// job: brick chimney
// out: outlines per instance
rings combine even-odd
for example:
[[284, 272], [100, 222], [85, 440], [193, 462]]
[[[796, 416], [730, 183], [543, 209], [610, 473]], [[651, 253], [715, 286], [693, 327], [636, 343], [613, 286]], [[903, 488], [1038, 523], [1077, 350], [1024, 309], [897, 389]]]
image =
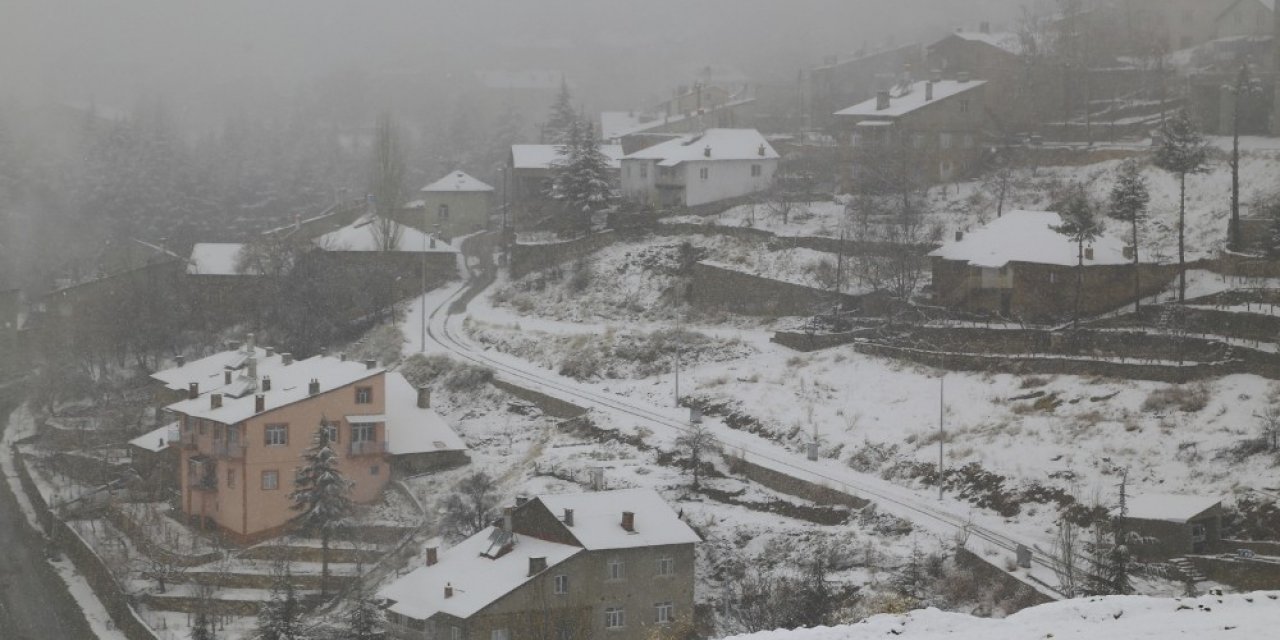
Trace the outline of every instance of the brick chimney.
[[517, 496], [515, 501], [516, 507], [520, 507], [524, 505], [528, 502], [528, 497], [523, 495]]
[[248, 377], [256, 380], [258, 372], [257, 367], [257, 362], [255, 357], [249, 357], [247, 364], [247, 373]]
[[181, 368], [185, 363], [185, 356], [180, 354], [174, 357], [174, 360], [177, 367]]
[[212, 393], [210, 396], [210, 409], [216, 409], [221, 408], [222, 404], [222, 393]]
[[529, 565], [528, 576], [532, 577], [547, 569], [547, 557], [529, 557]]
[[377, 360], [372, 359], [368, 359], [364, 361], [367, 370], [371, 370], [377, 368]]
[[341, 361], [346, 361], [347, 359], [347, 355], [345, 351], [339, 353], [340, 362]]
[[433, 566], [438, 563], [438, 547], [430, 546], [425, 549], [426, 557], [426, 566]]
[[314, 378], [310, 380], [308, 387], [308, 395], [312, 396], [317, 395], [320, 391], [320, 385], [317, 379]]
[[261, 382], [261, 390], [264, 392], [271, 390], [271, 378], [268, 376], [264, 376]]
[[430, 408], [430, 402], [431, 394], [430, 389], [426, 387], [422, 387], [417, 390], [417, 407], [424, 409]]
[[454, 591], [451, 583], [447, 583], [444, 588], [444, 597], [447, 599], [453, 597], [453, 593]]
[[712, 154], [711, 148], [709, 145], [704, 148], [704, 157], [710, 158]]
[[762, 157], [766, 156], [766, 147], [764, 144], [760, 144], [758, 148], [758, 156]]
[[932, 101], [934, 98], [934, 82], [931, 80], [926, 82], [925, 87], [925, 101]]
[[570, 527], [574, 526], [574, 510], [570, 508], [564, 508], [563, 521], [565, 525]]
[[287, 366], [293, 363], [293, 354], [288, 352], [281, 353], [282, 359], [282, 364]]
[[199, 386], [197, 382], [191, 382], [188, 386], [188, 393], [187, 395], [188, 399], [194, 399], [198, 397], [199, 393]]
[[889, 108], [891, 103], [890, 92], [886, 90], [876, 92], [876, 110], [879, 111], [885, 110]]
[[265, 396], [261, 394], [257, 394], [255, 397], [255, 413], [263, 413], [265, 410]]
[[275, 351], [274, 347], [266, 347], [265, 350], [265, 356], [269, 358], [275, 355]]
[[232, 380], [232, 370], [228, 369], [224, 369], [224, 384], [227, 385], [231, 384]]
[[957, 73], [956, 79], [958, 83], [966, 83], [970, 81], [970, 76], [969, 72], [965, 71], [961, 71]]
[[622, 514], [621, 525], [623, 529], [629, 532], [635, 532], [635, 516], [633, 512], [625, 511]]

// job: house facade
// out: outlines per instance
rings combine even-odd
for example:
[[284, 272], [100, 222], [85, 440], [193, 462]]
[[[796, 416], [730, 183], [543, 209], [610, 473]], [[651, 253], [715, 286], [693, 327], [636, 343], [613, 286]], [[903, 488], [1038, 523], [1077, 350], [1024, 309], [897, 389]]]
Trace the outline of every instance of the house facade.
[[642, 640], [676, 621], [692, 617], [694, 602], [694, 545], [701, 540], [654, 491], [646, 488], [588, 493], [538, 496], [509, 509], [501, 522], [444, 551], [428, 547], [423, 565], [383, 589], [378, 596], [388, 600], [389, 637], [404, 640], [519, 640], [538, 638]]
[[487, 229], [492, 208], [493, 187], [461, 171], [455, 171], [420, 189], [420, 195], [425, 218], [423, 231], [438, 231], [442, 238], [448, 239]]
[[1136, 536], [1134, 543], [1128, 546], [1134, 558], [1146, 562], [1161, 562], [1191, 554], [1215, 553], [1221, 547], [1223, 510], [1220, 497], [1209, 497], [1150, 493], [1133, 496], [1127, 500], [1124, 521], [1127, 532]]
[[750, 129], [710, 129], [701, 134], [682, 136], [628, 155], [621, 160], [622, 195], [625, 199], [648, 206], [669, 207], [678, 206], [691, 207], [765, 190], [770, 186], [778, 166], [780, 156], [758, 131]]
[[1216, 38], [1244, 36], [1268, 36], [1274, 33], [1276, 0], [1238, 0], [1221, 12], [1216, 19]]
[[182, 512], [192, 520], [217, 527], [235, 540], [249, 541], [268, 537], [285, 529], [296, 515], [289, 496], [304, 456], [323, 427], [339, 460], [340, 473], [352, 483], [350, 498], [360, 503], [376, 500], [389, 480], [398, 457], [409, 458], [417, 469], [434, 463], [442, 467], [466, 462], [465, 445], [429, 407], [429, 393], [414, 390], [399, 373], [388, 373], [371, 361], [357, 362], [323, 355], [295, 362], [291, 357], [249, 345], [158, 372], [159, 396], [171, 398], [185, 379], [185, 398], [166, 406], [169, 423], [138, 441], [156, 450], [165, 448], [165, 441], [179, 448], [178, 473]]
[[[509, 185], [514, 218], [515, 224], [538, 219], [552, 202], [549, 195], [557, 166], [563, 159], [561, 145], [512, 144], [508, 168], [511, 178]], [[615, 188], [620, 187], [622, 146], [615, 144], [602, 144], [600, 150], [608, 160], [609, 174]]]
[[913, 173], [912, 177], [928, 182], [946, 182], [973, 175], [980, 169], [983, 156], [984, 128], [987, 122], [986, 105], [986, 82], [971, 80], [962, 75], [958, 80], [907, 82], [889, 90], [880, 91], [875, 98], [836, 112], [834, 135], [846, 151], [846, 162], [849, 166], [848, 178], [854, 183], [895, 182], [908, 176], [883, 176], [884, 171], [897, 170]]

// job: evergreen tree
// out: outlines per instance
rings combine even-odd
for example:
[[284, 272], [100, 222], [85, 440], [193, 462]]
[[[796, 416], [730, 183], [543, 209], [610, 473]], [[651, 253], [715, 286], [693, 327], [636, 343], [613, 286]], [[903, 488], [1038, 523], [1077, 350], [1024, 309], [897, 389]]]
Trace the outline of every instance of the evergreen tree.
[[1078, 255], [1076, 292], [1075, 297], [1073, 326], [1078, 325], [1081, 313], [1080, 309], [1083, 287], [1085, 244], [1097, 238], [1101, 233], [1102, 229], [1093, 207], [1082, 187], [1077, 186], [1059, 209], [1059, 215], [1062, 221], [1060, 225], [1054, 226], [1053, 230], [1067, 237], [1077, 244]]
[[1178, 227], [1179, 286], [1179, 301], [1185, 301], [1186, 289], [1185, 254], [1185, 235], [1186, 181], [1187, 175], [1205, 172], [1208, 159], [1208, 147], [1192, 119], [1185, 110], [1166, 120], [1162, 129], [1162, 140], [1154, 158], [1154, 165], [1179, 177], [1180, 199]]
[[548, 121], [544, 124], [543, 142], [553, 144], [566, 144], [573, 127], [579, 118], [572, 104], [572, 97], [566, 79], [562, 77], [560, 90], [555, 101], [552, 106]]
[[296, 488], [290, 495], [294, 509], [302, 512], [299, 522], [303, 530], [319, 534], [322, 548], [321, 596], [327, 594], [329, 542], [333, 531], [351, 511], [349, 493], [352, 483], [343, 477], [338, 467], [338, 457], [329, 445], [327, 422], [323, 419], [314, 439], [315, 444], [304, 454], [305, 466], [297, 471]]
[[215, 635], [212, 628], [211, 622], [207, 613], [203, 607], [196, 611], [194, 622], [190, 634], [191, 640], [215, 640]]
[[592, 214], [608, 206], [612, 197], [612, 186], [609, 175], [608, 159], [601, 150], [593, 127], [581, 118], [571, 123], [567, 141], [560, 150], [560, 156], [556, 164], [550, 196], [562, 202], [572, 218], [570, 224], [583, 230], [584, 235], [589, 234]]
[[300, 623], [300, 606], [293, 586], [291, 573], [287, 565], [274, 584], [268, 601], [260, 605], [256, 632], [258, 640], [305, 640], [306, 637]]
[[347, 640], [374, 640], [382, 637], [383, 613], [374, 600], [370, 598], [365, 594], [361, 594], [347, 617]]
[[1150, 196], [1146, 182], [1137, 163], [1131, 161], [1124, 164], [1110, 194], [1110, 206], [1108, 214], [1111, 218], [1127, 223], [1131, 226], [1131, 243], [1133, 250], [1135, 314], [1139, 311], [1141, 290], [1138, 246], [1139, 240], [1139, 223], [1146, 218]]

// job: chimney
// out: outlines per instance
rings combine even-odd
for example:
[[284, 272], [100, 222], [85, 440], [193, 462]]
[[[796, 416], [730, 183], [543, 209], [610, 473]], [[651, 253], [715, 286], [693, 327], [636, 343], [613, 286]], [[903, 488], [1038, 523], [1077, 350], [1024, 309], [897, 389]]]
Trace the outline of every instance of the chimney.
[[453, 597], [453, 587], [448, 582], [444, 588], [444, 597], [447, 599]]
[[520, 507], [528, 502], [528, 496], [521, 495], [516, 497], [516, 507]]
[[509, 532], [513, 532], [513, 510], [510, 506], [503, 509], [503, 529]]
[[228, 341], [226, 344], [226, 350], [233, 351], [238, 350], [241, 344], [237, 341]]
[[934, 82], [931, 80], [925, 83], [925, 101], [932, 101], [934, 98]]
[[347, 359], [347, 355], [345, 351], [339, 353], [340, 362], [341, 361], [346, 361]]
[[198, 397], [199, 393], [198, 382], [191, 382], [188, 386], [188, 390], [187, 399], [194, 399]]
[[227, 385], [231, 384], [232, 380], [232, 371], [229, 369], [224, 369], [224, 384]]
[[310, 380], [308, 388], [308, 394], [311, 396], [317, 395], [320, 390], [320, 385], [317, 379], [314, 378]]
[[590, 471], [590, 485], [592, 491], [603, 491], [605, 488], [605, 471], [603, 467], [593, 467]]
[[431, 404], [430, 403], [431, 394], [430, 389], [426, 387], [422, 387], [417, 390], [417, 407], [424, 409], [430, 408]]
[[269, 376], [264, 376], [261, 382], [261, 390], [264, 392], [271, 390], [271, 380]]
[[621, 525], [623, 529], [629, 532], [635, 532], [635, 520], [634, 513], [629, 511], [624, 511], [622, 514]]
[[565, 508], [564, 510], [563, 521], [565, 525], [570, 527], [574, 526], [574, 513], [573, 509]]
[[367, 370], [371, 370], [377, 368], [377, 360], [372, 359], [368, 359], [364, 361]]
[[965, 71], [961, 71], [957, 73], [956, 79], [958, 83], [965, 83], [969, 82], [970, 78], [969, 72]]
[[1084, 248], [1084, 258], [1087, 260], [1094, 260], [1094, 250], [1092, 247]]
[[265, 350], [265, 355], [269, 358], [275, 355], [275, 351], [274, 347], [266, 347]]
[[430, 546], [426, 548], [426, 566], [433, 566], [438, 563], [438, 547]]
[[257, 394], [255, 397], [255, 413], [263, 413], [265, 410], [265, 397], [261, 394]]
[[983, 34], [990, 34], [991, 30], [990, 22], [984, 21], [979, 24], [979, 32]]
[[528, 576], [531, 577], [547, 569], [547, 561], [546, 557], [529, 557], [529, 569]]
[[257, 362], [255, 357], [249, 357], [247, 365], [247, 373], [248, 377], [256, 380], [258, 376], [257, 375]]
[[955, 241], [958, 242], [963, 240], [964, 236], [964, 231], [958, 230], [955, 233]]
[[704, 157], [710, 158], [712, 154], [711, 149], [709, 145], [704, 148]]
[[758, 148], [758, 156], [763, 157], [766, 155], [766, 148], [764, 144], [760, 144]]
[[281, 354], [282, 358], [282, 365], [289, 365], [293, 363], [293, 354], [289, 352], [285, 352]]
[[246, 336], [245, 348], [245, 352], [251, 355], [255, 352], [255, 335], [252, 333], [248, 333]]
[[216, 409], [221, 408], [222, 404], [222, 394], [218, 393], [212, 393], [210, 396], [210, 409]]
[[876, 92], [876, 111], [887, 110], [890, 106], [890, 92], [886, 90]]
[[180, 368], [180, 367], [184, 366], [185, 362], [185, 356], [179, 354], [174, 357], [175, 365]]

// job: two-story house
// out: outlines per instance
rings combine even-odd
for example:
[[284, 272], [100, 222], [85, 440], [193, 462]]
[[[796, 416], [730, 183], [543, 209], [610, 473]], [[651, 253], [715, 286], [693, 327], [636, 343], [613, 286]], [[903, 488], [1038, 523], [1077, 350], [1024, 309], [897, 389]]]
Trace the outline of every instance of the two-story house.
[[466, 463], [465, 445], [431, 409], [427, 390], [415, 390], [401, 374], [384, 370], [373, 361], [357, 362], [323, 355], [295, 362], [288, 354], [278, 354], [249, 345], [156, 373], [169, 394], [175, 381], [187, 376], [186, 398], [165, 407], [174, 420], [142, 440], [161, 447], [161, 437], [180, 449], [178, 482], [183, 513], [193, 520], [217, 526], [235, 540], [246, 541], [265, 538], [284, 529], [297, 514], [289, 497], [297, 470], [303, 465], [303, 456], [323, 428], [339, 459], [339, 470], [353, 485], [349, 496], [357, 503], [377, 500], [396, 466], [414, 471]]
[[695, 206], [765, 190], [770, 186], [779, 163], [780, 156], [758, 131], [751, 129], [708, 129], [704, 133], [679, 137], [627, 155], [621, 160], [623, 197], [632, 201], [655, 206]]
[[420, 189], [422, 207], [425, 215], [424, 230], [437, 232], [444, 238], [448, 239], [482, 230], [488, 227], [492, 205], [493, 187], [461, 171], [454, 171]]
[[502, 521], [443, 551], [431, 546], [426, 551], [425, 564], [384, 588], [378, 595], [388, 601], [389, 636], [402, 640], [522, 640], [530, 638], [638, 640], [651, 637], [655, 630], [692, 615], [694, 602], [694, 546], [701, 539], [652, 489], [627, 489], [588, 493], [538, 496], [507, 510]]

